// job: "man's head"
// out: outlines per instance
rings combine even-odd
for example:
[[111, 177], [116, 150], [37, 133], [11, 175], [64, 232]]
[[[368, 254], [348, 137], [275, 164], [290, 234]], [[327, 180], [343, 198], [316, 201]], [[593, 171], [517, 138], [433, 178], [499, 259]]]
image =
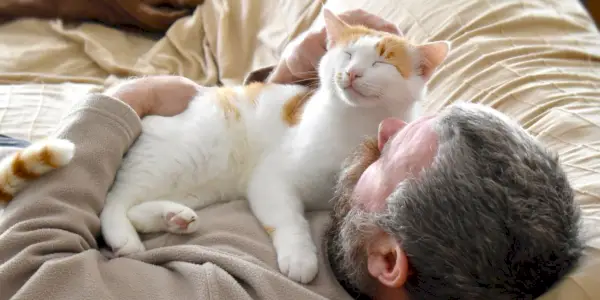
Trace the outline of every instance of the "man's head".
[[380, 298], [439, 299], [531, 299], [542, 294], [574, 267], [582, 252], [578, 234], [579, 212], [574, 202], [573, 191], [556, 157], [547, 151], [513, 121], [493, 109], [473, 104], [457, 104], [432, 117], [425, 117], [409, 124], [390, 119], [382, 122], [377, 140], [366, 141], [345, 164], [338, 183], [332, 221], [327, 240], [330, 262], [337, 276], [365, 294]]

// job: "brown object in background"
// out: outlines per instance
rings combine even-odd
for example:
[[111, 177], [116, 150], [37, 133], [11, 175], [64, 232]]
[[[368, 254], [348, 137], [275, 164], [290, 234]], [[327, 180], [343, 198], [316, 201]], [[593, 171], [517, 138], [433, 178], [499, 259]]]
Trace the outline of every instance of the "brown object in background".
[[0, 23], [17, 18], [29, 17], [40, 18], [58, 18], [68, 21], [98, 21], [113, 26], [129, 26], [152, 32], [165, 31], [177, 20], [192, 13], [195, 6], [202, 4], [204, 0], [0, 0]]
[[589, 1], [585, 1], [587, 8], [595, 22], [597, 27], [600, 27], [600, 1], [596, 0], [587, 0]]

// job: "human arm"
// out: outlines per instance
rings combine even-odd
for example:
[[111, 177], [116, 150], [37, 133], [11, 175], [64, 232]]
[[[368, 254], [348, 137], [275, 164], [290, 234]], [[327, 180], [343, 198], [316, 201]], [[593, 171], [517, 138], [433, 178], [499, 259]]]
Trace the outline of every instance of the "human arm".
[[[176, 271], [128, 258], [107, 259], [99, 251], [96, 239], [100, 233], [100, 223], [98, 217], [111, 184], [124, 154], [140, 133], [141, 129], [140, 117], [149, 114], [172, 115], [185, 108], [190, 97], [186, 94], [169, 93], [171, 102], [177, 105], [168, 105], [166, 100], [149, 105], [144, 99], [152, 99], [153, 93], [140, 95], [139, 91], [156, 91], [152, 89], [130, 89], [126, 87], [107, 90], [107, 95], [91, 95], [77, 104], [64, 119], [53, 136], [70, 140], [76, 145], [75, 157], [68, 165], [46, 175], [22, 190], [6, 208], [0, 220], [0, 299], [174, 299], [207, 298], [209, 289], [192, 285], [190, 281]], [[164, 95], [158, 95], [158, 99], [164, 99]], [[194, 88], [186, 90], [193, 94]], [[194, 283], [202, 279], [195, 277]]]

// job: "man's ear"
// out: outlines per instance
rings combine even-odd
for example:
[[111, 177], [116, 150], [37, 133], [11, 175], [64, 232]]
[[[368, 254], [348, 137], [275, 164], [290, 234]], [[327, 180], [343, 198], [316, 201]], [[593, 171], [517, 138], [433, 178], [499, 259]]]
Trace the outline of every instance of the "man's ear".
[[323, 15], [325, 22], [325, 26], [327, 34], [327, 48], [330, 48], [335, 41], [339, 40], [342, 35], [344, 31], [349, 25], [347, 24], [328, 9], [324, 7], [323, 11]]
[[435, 70], [446, 58], [451, 48], [451, 44], [446, 41], [438, 41], [419, 45], [418, 48], [419, 54], [421, 58], [421, 66], [422, 74], [423, 78], [427, 81]]
[[371, 276], [379, 281], [380, 283], [389, 288], [399, 288], [403, 286], [407, 280], [409, 269], [408, 260], [404, 252], [397, 241], [388, 234], [381, 234], [369, 245], [368, 252], [368, 270]]

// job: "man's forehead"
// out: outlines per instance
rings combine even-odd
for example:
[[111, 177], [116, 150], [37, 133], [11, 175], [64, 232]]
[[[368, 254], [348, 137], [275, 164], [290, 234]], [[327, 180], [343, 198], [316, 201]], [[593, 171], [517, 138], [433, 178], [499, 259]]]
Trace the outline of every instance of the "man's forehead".
[[424, 155], [435, 155], [433, 147], [437, 150], [438, 134], [436, 128], [439, 121], [438, 117], [434, 115], [431, 116], [423, 117], [408, 124], [403, 128], [394, 134], [384, 146], [382, 150], [382, 156], [387, 157], [399, 156], [420, 158]]

